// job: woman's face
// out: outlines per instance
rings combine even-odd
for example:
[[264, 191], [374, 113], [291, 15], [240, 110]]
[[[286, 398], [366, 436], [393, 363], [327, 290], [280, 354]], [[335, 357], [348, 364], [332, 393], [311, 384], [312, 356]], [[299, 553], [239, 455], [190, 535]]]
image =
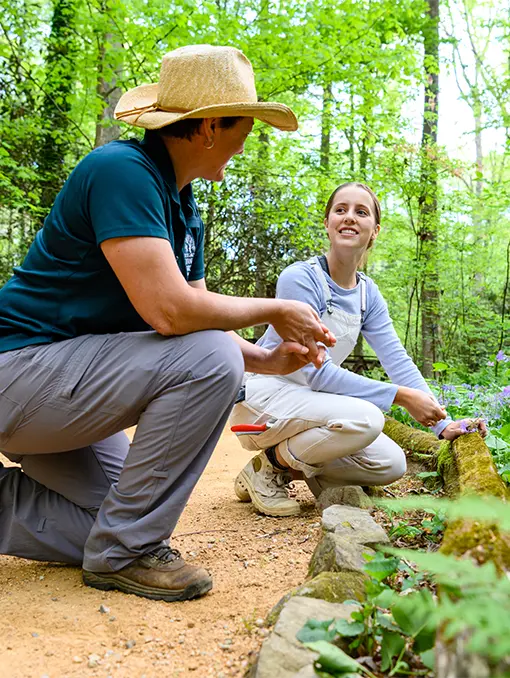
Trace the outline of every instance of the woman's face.
[[202, 178], [214, 181], [222, 181], [224, 177], [224, 170], [230, 159], [235, 155], [243, 153], [245, 140], [251, 131], [253, 126], [253, 118], [244, 117], [229, 128], [225, 128], [221, 127], [218, 120], [214, 127], [212, 138], [214, 141], [214, 146], [210, 149], [205, 149], [206, 168], [202, 174]]
[[381, 227], [376, 222], [374, 204], [371, 195], [364, 189], [355, 185], [349, 185], [339, 190], [335, 195], [327, 219], [324, 221], [332, 249], [341, 248], [349, 248], [357, 252], [365, 252], [370, 242], [376, 238]]

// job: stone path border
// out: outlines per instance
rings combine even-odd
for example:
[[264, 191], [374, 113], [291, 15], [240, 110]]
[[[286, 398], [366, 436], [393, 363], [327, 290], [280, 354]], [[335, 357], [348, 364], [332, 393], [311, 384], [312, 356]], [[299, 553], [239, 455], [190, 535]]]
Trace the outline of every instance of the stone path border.
[[[309, 618], [326, 619], [350, 614], [349, 608], [341, 603], [346, 599], [363, 599], [365, 578], [363, 554], [374, 553], [373, 546], [390, 542], [382, 527], [375, 522], [368, 511], [370, 500], [358, 487], [330, 489], [320, 497], [318, 502], [323, 509], [322, 521], [323, 535], [312, 556], [307, 581], [286, 594], [267, 616], [266, 625], [275, 625], [272, 633], [262, 646], [257, 663], [252, 670], [251, 678], [314, 678], [313, 663], [316, 656], [300, 644], [295, 635]], [[387, 417], [384, 432], [414, 457], [429, 468], [437, 469], [442, 476], [449, 495], [453, 498], [469, 494], [494, 496], [504, 500], [510, 499], [510, 492], [498, 474], [490, 451], [477, 433], [467, 434], [452, 443], [440, 441], [432, 434], [414, 429]], [[441, 548], [443, 552], [463, 556], [475, 547], [487, 549], [487, 559], [492, 559], [500, 570], [510, 570], [510, 536], [500, 532], [496, 526], [487, 526], [475, 521], [458, 520], [450, 523], [445, 533]], [[459, 652], [457, 643], [448, 647], [441, 643], [443, 663], [447, 670], [440, 669], [435, 678], [449, 678], [453, 666], [466, 665], [466, 653]], [[479, 673], [482, 669], [480, 662], [471, 662]], [[356, 505], [337, 505], [334, 500]], [[482, 678], [473, 674], [470, 678]]]

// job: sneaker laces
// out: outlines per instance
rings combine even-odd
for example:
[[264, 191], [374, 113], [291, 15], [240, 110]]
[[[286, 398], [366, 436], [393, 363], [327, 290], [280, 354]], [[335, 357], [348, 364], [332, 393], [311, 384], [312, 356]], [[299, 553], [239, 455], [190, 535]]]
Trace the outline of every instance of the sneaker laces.
[[291, 475], [283, 471], [279, 471], [273, 468], [274, 469], [267, 469], [265, 475], [265, 480], [267, 481], [268, 485], [273, 487], [279, 492], [285, 491], [290, 484], [292, 477]]
[[164, 563], [172, 562], [176, 560], [181, 557], [181, 553], [177, 550], [165, 545], [156, 548], [146, 554], [147, 555], [156, 559]]

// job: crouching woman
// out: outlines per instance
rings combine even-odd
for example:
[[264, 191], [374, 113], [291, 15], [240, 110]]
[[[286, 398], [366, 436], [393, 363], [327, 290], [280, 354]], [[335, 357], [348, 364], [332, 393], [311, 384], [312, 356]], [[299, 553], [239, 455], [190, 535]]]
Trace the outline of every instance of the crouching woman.
[[[300, 513], [299, 503], [288, 495], [288, 484], [300, 471], [315, 496], [328, 487], [346, 485], [386, 485], [400, 478], [406, 471], [406, 459], [403, 450], [382, 432], [384, 421], [383, 413], [394, 404], [402, 405], [417, 422], [431, 428], [436, 435], [452, 440], [467, 429], [458, 422], [452, 421], [431, 392], [420, 372], [407, 353], [395, 331], [385, 302], [376, 284], [358, 269], [367, 251], [379, 235], [381, 211], [378, 199], [369, 187], [358, 183], [345, 183], [334, 190], [326, 206], [324, 222], [330, 244], [328, 253], [289, 266], [280, 275], [277, 286], [277, 298], [303, 300], [319, 313], [323, 324], [337, 337], [336, 346], [327, 349], [327, 358], [319, 369], [310, 364], [288, 376], [247, 375], [244, 391], [231, 413], [231, 425], [243, 428], [238, 434], [243, 448], [252, 451], [261, 450], [236, 477], [235, 490], [239, 499], [252, 502], [259, 511], [268, 515], [287, 516]], [[341, 366], [354, 347], [360, 332], [375, 352], [392, 382], [383, 382], [352, 373]], [[282, 341], [271, 325], [258, 343], [270, 351]]]

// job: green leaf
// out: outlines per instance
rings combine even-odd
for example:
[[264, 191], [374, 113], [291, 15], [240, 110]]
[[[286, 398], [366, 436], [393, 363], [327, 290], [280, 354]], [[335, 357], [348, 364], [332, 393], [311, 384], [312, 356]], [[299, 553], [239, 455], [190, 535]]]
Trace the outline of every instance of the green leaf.
[[398, 602], [392, 606], [391, 611], [396, 622], [405, 634], [411, 636], [418, 634], [426, 625], [434, 606], [433, 600], [429, 590], [423, 589], [419, 591], [399, 598]]
[[389, 557], [385, 557], [378, 553], [375, 558], [364, 565], [364, 570], [378, 581], [381, 582], [389, 576], [397, 571], [400, 560], [399, 558]]
[[320, 621], [313, 619], [309, 619], [296, 635], [297, 639], [302, 643], [306, 643], [324, 640], [329, 641], [333, 640], [336, 634], [334, 628], [330, 631], [329, 628], [334, 620], [332, 619], [325, 621]]
[[435, 666], [435, 649], [430, 649], [420, 654], [420, 658], [425, 667], [431, 669], [429, 670], [434, 670]]
[[435, 362], [437, 363], [433, 363], [433, 370], [437, 372], [442, 372], [447, 371], [449, 367], [447, 363], [441, 362]]
[[[508, 423], [501, 427], [500, 431], [500, 435], [505, 439], [510, 438], [510, 423]], [[507, 441], [510, 442], [510, 440]]]
[[427, 626], [420, 632], [416, 635], [413, 645], [413, 651], [419, 654], [428, 651], [433, 648], [435, 644], [436, 634], [436, 629], [434, 624], [427, 624]]
[[343, 604], [350, 605], [356, 605], [357, 607], [361, 607], [362, 603], [361, 605], [360, 601], [352, 599], [348, 599], [344, 601], [343, 600]]
[[392, 616], [388, 614], [384, 614], [377, 610], [376, 617], [376, 623], [381, 627], [393, 631], [398, 631], [399, 629]]
[[438, 477], [441, 475], [436, 471], [424, 471], [426, 472], [421, 472], [416, 474], [416, 477], [420, 479], [425, 479], [434, 477]]
[[387, 588], [380, 593], [376, 598], [374, 598], [373, 602], [376, 606], [381, 608], [388, 609], [394, 600], [396, 594], [391, 588]]
[[365, 628], [364, 624], [360, 622], [350, 622], [345, 619], [338, 619], [334, 627], [337, 633], [341, 636], [356, 636], [364, 632]]
[[386, 630], [383, 631], [381, 646], [381, 671], [386, 672], [391, 666], [393, 657], [398, 656], [405, 646], [406, 642], [405, 640], [400, 634]]
[[315, 663], [316, 667], [333, 673], [336, 672], [341, 675], [347, 673], [352, 673], [359, 674], [362, 669], [358, 662], [353, 659], [339, 648], [332, 644], [324, 641], [319, 641], [304, 644], [310, 649], [319, 653], [319, 657]]

